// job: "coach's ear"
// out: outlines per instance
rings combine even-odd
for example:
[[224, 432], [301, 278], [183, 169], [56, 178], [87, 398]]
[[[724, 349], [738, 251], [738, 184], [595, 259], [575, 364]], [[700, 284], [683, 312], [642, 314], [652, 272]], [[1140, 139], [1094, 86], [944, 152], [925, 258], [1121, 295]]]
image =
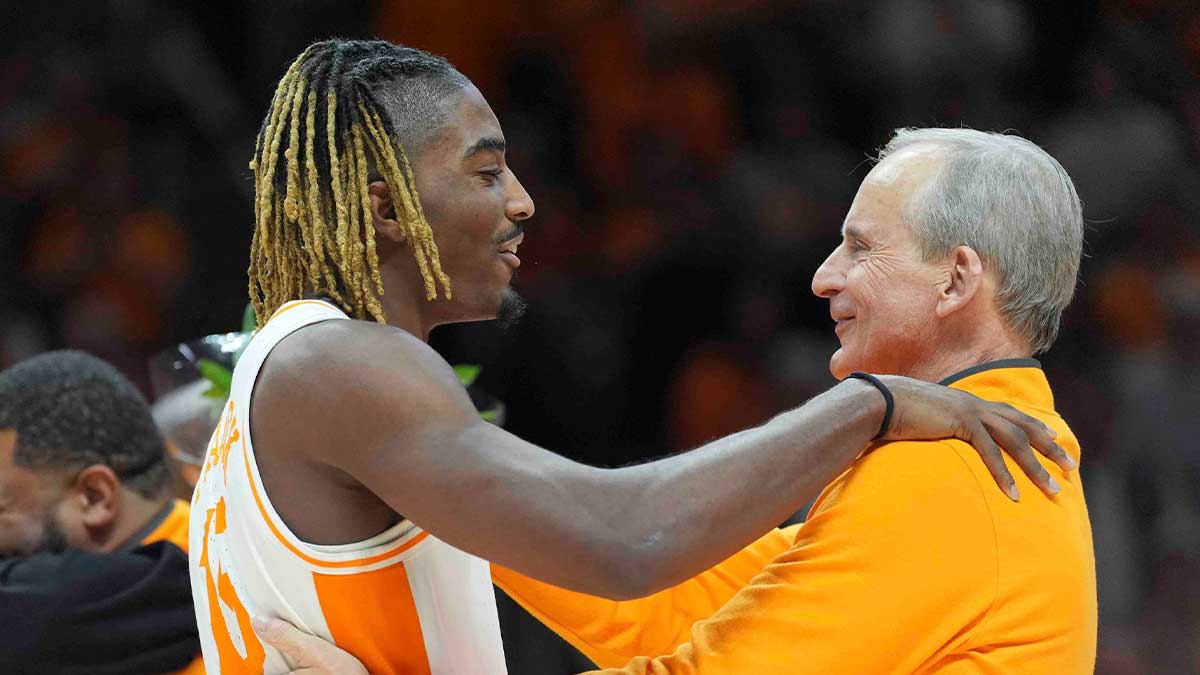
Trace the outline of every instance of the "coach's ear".
[[85, 468], [78, 473], [72, 486], [74, 509], [81, 525], [92, 535], [103, 533], [114, 525], [120, 506], [120, 480], [111, 468], [102, 464], [94, 464]]
[[403, 226], [397, 221], [396, 210], [389, 185], [384, 181], [378, 180], [368, 184], [368, 191], [374, 228], [378, 236], [396, 243], [401, 243], [405, 241], [406, 237]]
[[982, 261], [978, 253], [970, 246], [957, 246], [949, 255], [944, 264], [935, 311], [937, 318], [944, 318], [969, 305], [980, 290], [984, 281], [984, 271]]

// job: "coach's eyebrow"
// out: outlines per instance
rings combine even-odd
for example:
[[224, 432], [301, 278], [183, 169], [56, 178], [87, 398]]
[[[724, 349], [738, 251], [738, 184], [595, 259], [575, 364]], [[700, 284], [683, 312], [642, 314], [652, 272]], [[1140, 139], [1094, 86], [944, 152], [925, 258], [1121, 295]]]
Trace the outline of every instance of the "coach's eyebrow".
[[464, 160], [469, 158], [480, 152], [487, 150], [492, 150], [504, 153], [506, 149], [506, 143], [503, 138], [495, 137], [483, 137], [470, 146], [463, 155]]

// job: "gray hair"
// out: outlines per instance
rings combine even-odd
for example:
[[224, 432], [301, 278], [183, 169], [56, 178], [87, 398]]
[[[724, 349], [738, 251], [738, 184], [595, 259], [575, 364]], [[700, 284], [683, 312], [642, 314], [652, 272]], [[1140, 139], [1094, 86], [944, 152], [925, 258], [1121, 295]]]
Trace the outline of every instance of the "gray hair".
[[935, 176], [913, 194], [904, 212], [926, 260], [940, 259], [959, 245], [971, 246], [997, 275], [998, 287], [996, 295], [1000, 311], [1013, 330], [1027, 339], [1035, 355], [1048, 349], [1056, 339], [1062, 313], [1073, 297], [1082, 252], [1083, 230], [1082, 207], [1074, 185], [1060, 163], [1034, 143], [1014, 135], [949, 128], [901, 128], [880, 152], [879, 162], [902, 149], [921, 144], [936, 145], [944, 159]]

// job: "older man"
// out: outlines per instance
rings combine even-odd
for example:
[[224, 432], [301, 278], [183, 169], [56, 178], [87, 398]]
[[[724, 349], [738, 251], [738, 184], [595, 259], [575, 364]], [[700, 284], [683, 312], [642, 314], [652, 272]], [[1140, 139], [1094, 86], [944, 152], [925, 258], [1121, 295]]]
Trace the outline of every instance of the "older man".
[[[1018, 503], [989, 488], [987, 469], [970, 447], [956, 441], [882, 443], [824, 489], [803, 528], [774, 532], [714, 569], [678, 586], [645, 599], [616, 603], [568, 592], [495, 568], [494, 580], [558, 633], [613, 673], [1056, 673], [1091, 673], [1094, 661], [1097, 613], [1091, 533], [1080, 478], [1049, 463], [1044, 467], [1062, 487], [1054, 498], [1028, 489]], [[1054, 408], [1052, 392], [1034, 356], [1050, 347], [1074, 288], [1082, 244], [1082, 210], [1072, 183], [1060, 165], [1037, 146], [1018, 137], [958, 129], [904, 129], [897, 132], [865, 179], [845, 220], [842, 241], [814, 275], [813, 292], [828, 300], [841, 344], [829, 366], [837, 378], [858, 371], [901, 374], [934, 381], [1013, 405], [1056, 428], [1059, 442], [1078, 460], [1079, 443]], [[291, 640], [285, 626], [267, 625], [270, 640]]]

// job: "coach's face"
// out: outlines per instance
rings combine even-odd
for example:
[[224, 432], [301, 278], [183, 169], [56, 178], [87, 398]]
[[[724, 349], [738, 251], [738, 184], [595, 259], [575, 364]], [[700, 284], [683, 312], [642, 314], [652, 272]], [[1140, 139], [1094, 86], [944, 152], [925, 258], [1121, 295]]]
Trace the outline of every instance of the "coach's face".
[[915, 238], [902, 213], [912, 193], [926, 183], [940, 160], [936, 150], [917, 146], [893, 154], [872, 169], [863, 182], [844, 221], [842, 240], [816, 272], [811, 287], [815, 294], [828, 300], [840, 346], [830, 360], [830, 372], [839, 379], [854, 371], [908, 375], [937, 346], [935, 309], [941, 273], [937, 266], [923, 261]]
[[62, 494], [46, 477], [14, 463], [14, 455], [17, 444], [17, 433], [12, 430], [0, 430], [0, 558], [30, 555], [39, 552], [61, 552], [67, 548], [68, 542], [59, 523], [57, 504]]

